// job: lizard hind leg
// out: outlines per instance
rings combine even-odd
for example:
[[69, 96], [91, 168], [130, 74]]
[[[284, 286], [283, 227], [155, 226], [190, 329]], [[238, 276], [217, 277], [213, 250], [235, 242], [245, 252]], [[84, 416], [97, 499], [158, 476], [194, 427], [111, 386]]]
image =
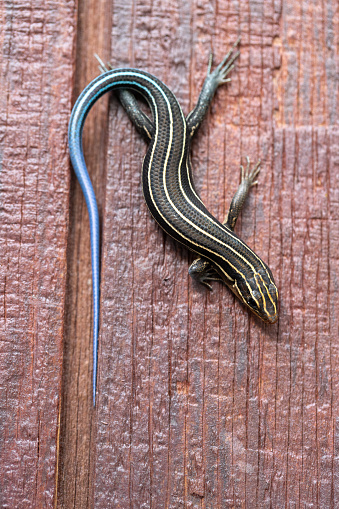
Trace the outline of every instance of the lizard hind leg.
[[210, 54], [209, 58], [207, 74], [196, 105], [186, 118], [189, 137], [191, 139], [199, 128], [207, 112], [209, 106], [213, 98], [218, 87], [232, 80], [228, 77], [227, 77], [234, 67], [234, 63], [241, 53], [235, 50], [238, 46], [240, 42], [240, 36], [238, 39], [224, 57], [220, 64], [211, 72], [213, 61], [213, 55]]
[[233, 53], [235, 48], [239, 45], [240, 41], [240, 36], [228, 52], [220, 63], [211, 74], [212, 59], [213, 61], [212, 53], [210, 56], [208, 68], [208, 75], [213, 75], [213, 77], [218, 84], [219, 85], [226, 83], [232, 80], [226, 77], [231, 71], [234, 67], [234, 63], [240, 54], [240, 50]]
[[97, 60], [99, 64], [98, 68], [99, 68], [101, 74], [105, 73], [113, 69], [110, 63], [109, 64], [108, 62], [106, 66], [105, 64], [101, 58], [95, 53], [94, 56]]
[[[134, 94], [127, 89], [119, 89], [117, 92], [119, 99], [127, 114], [130, 119], [137, 129], [147, 140], [151, 139], [155, 131], [154, 123], [152, 121], [140, 108]], [[95, 53], [94, 57], [98, 60], [99, 64], [99, 69], [102, 74], [114, 70], [113, 66], [109, 63], [105, 65], [101, 58]]]

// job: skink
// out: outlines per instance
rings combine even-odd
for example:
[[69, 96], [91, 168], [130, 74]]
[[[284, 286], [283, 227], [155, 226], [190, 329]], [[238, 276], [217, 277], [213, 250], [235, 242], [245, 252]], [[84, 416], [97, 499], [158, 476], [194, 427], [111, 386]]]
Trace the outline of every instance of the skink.
[[[95, 406], [99, 323], [99, 287], [100, 283], [99, 226], [97, 203], [85, 163], [82, 146], [82, 135], [85, 118], [93, 105], [107, 90], [120, 89], [120, 98], [129, 116], [136, 126], [150, 141], [143, 165], [142, 174], [143, 193], [150, 212], [164, 231], [200, 256], [189, 268], [190, 275], [210, 288], [209, 280], [221, 279], [253, 313], [266, 322], [275, 323], [278, 317], [278, 291], [269, 268], [233, 231], [242, 206], [251, 186], [255, 184], [260, 162], [250, 171], [249, 159], [246, 169], [242, 167], [242, 181], [231, 203], [228, 215], [224, 223], [219, 222], [206, 208], [199, 197], [192, 182], [189, 152], [190, 142], [201, 123], [218, 86], [230, 80], [227, 76], [240, 52], [234, 53], [238, 40], [216, 69], [211, 73], [211, 58], [208, 73], [196, 106], [186, 119], [174, 94], [157, 78], [144, 71], [133, 69], [108, 69], [102, 64], [100, 69], [104, 72], [91, 82], [80, 95], [75, 104], [70, 118], [68, 139], [71, 161], [84, 194], [88, 209], [90, 222], [93, 296], [93, 402]], [[140, 110], [132, 92], [139, 92], [149, 104], [153, 117], [153, 122]]]

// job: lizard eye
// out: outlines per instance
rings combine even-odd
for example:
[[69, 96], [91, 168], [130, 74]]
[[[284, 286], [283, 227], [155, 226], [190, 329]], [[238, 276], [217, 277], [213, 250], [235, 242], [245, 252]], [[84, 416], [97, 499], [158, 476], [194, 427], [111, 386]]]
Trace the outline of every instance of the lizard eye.
[[247, 299], [247, 303], [251, 308], [255, 308], [257, 307], [257, 303], [256, 302], [252, 297], [248, 297]]

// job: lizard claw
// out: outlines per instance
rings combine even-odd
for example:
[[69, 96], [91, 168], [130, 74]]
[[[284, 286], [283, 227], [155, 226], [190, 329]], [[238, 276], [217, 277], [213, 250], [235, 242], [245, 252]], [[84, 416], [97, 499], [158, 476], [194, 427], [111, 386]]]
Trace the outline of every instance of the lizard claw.
[[257, 163], [251, 171], [250, 170], [250, 159], [247, 155], [246, 160], [247, 158], [247, 165], [245, 171], [242, 165], [240, 166], [241, 170], [241, 182], [248, 181], [250, 187], [251, 187], [259, 183], [255, 180], [260, 171], [261, 160], [259, 159]]
[[212, 76], [217, 82], [218, 86], [232, 80], [226, 77], [231, 71], [234, 67], [234, 62], [240, 56], [240, 51], [236, 51], [234, 54], [235, 47], [236, 49], [240, 42], [240, 36], [225, 56], [221, 62], [211, 74], [212, 56], [210, 56], [208, 70], [208, 74]]

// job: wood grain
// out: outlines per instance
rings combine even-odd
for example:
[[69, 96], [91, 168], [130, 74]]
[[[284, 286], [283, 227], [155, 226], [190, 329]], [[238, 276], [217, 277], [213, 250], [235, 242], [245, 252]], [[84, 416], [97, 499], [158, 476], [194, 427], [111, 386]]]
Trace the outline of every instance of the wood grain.
[[[67, 312], [65, 326], [63, 378], [59, 465], [58, 496], [57, 503], [59, 507], [90, 507], [91, 487], [93, 437], [92, 422], [93, 409], [92, 404], [92, 308], [90, 240], [88, 214], [81, 190], [72, 171], [72, 181], [70, 203], [70, 230], [68, 248], [68, 281], [66, 299], [66, 308]], [[98, 63], [94, 57], [95, 52], [105, 59], [109, 59], [111, 17], [109, 2], [87, 2], [79, 3], [77, 35], [74, 100], [91, 79], [98, 74]], [[83, 136], [85, 156], [97, 197], [100, 215], [102, 220], [102, 205], [105, 192], [106, 171], [105, 167], [108, 111], [108, 97], [104, 97], [93, 109], [86, 122]]]
[[0, 190], [0, 243], [1, 247], [0, 280], [1, 295], [0, 314], [0, 386], [1, 390], [0, 413], [0, 508], [29, 508], [52, 507], [55, 499], [57, 470], [57, 456], [61, 385], [62, 347], [66, 277], [66, 249], [68, 232], [69, 164], [67, 150], [67, 131], [72, 89], [74, 26], [74, 3], [37, 2], [33, 5], [19, 1], [1, 3], [1, 66], [0, 145], [1, 155]]
[[[339, 154], [338, 88], [339, 10], [334, 0], [260, 0], [204, 2], [197, 0], [169, 2], [83, 0], [78, 6], [76, 32], [73, 2], [38, 4], [33, 8], [3, 3], [1, 125], [2, 170], [0, 174], [1, 204], [1, 341], [0, 507], [121, 508], [275, 508], [338, 508], [339, 336]], [[102, 99], [87, 119], [84, 137], [85, 157], [96, 189], [102, 222], [102, 250], [101, 321], [97, 408], [91, 408], [91, 295], [88, 211], [73, 175], [70, 190], [66, 134], [74, 76], [73, 99], [98, 72], [93, 52], [117, 66], [139, 67], [155, 74], [173, 89], [186, 114], [194, 106], [205, 76], [210, 51], [218, 63], [239, 34], [242, 38], [241, 55], [228, 86], [220, 89], [193, 144], [192, 157], [195, 184], [207, 206], [218, 218], [223, 218], [239, 181], [239, 166], [248, 154], [253, 161], [263, 160], [258, 186], [252, 190], [236, 231], [270, 265], [281, 293], [280, 320], [270, 327], [249, 314], [227, 289], [216, 283], [211, 293], [191, 282], [186, 271], [194, 256], [163, 234], [150, 216], [142, 197], [140, 171], [146, 145], [129, 121], [115, 97]], [[61, 387], [62, 399], [58, 440], [58, 417]], [[64, 332], [63, 377], [61, 371], [63, 328]]]

